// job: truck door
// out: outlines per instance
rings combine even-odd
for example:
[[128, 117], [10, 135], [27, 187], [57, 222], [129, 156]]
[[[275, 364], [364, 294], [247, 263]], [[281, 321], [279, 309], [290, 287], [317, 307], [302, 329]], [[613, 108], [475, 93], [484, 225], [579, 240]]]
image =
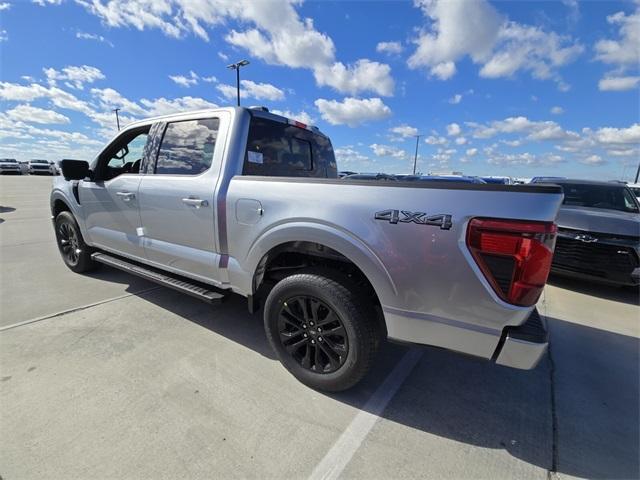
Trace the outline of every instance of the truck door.
[[140, 234], [140, 218], [138, 208], [138, 189], [142, 176], [138, 171], [145, 151], [150, 125], [123, 131], [102, 153], [95, 164], [92, 181], [81, 180], [78, 185], [79, 202], [83, 210], [87, 234], [92, 245], [127, 256], [144, 259], [144, 250]]
[[220, 284], [219, 266], [220, 258], [216, 237], [216, 216], [215, 191], [222, 161], [224, 143], [219, 136], [221, 120], [219, 116], [169, 122], [164, 127], [156, 159], [145, 168], [146, 174], [142, 179], [139, 189], [139, 202], [145, 253], [148, 261], [167, 270], [189, 277], [214, 284]]

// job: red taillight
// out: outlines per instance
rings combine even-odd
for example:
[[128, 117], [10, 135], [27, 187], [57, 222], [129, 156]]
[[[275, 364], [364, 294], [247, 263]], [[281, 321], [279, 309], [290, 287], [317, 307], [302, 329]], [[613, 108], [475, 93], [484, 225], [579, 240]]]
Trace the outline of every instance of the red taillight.
[[557, 229], [555, 223], [476, 218], [469, 222], [467, 234], [467, 244], [475, 260], [488, 281], [499, 296], [509, 303], [521, 306], [530, 306], [536, 303], [546, 282], [550, 270]]

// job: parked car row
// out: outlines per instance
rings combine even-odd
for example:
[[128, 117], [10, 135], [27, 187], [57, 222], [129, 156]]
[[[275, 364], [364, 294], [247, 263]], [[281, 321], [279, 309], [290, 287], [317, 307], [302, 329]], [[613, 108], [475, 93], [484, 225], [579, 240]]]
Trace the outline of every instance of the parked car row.
[[26, 174], [37, 175], [60, 175], [60, 170], [57, 164], [51, 161], [40, 159], [34, 159], [27, 161], [17, 161], [16, 159], [8, 158], [0, 158], [0, 174], [11, 174], [22, 175]]

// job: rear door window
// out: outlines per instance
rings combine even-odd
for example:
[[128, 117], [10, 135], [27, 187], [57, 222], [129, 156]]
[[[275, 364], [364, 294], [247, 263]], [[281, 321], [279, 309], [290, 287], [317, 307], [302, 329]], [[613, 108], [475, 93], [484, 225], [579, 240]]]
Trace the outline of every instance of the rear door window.
[[337, 178], [337, 171], [333, 151], [330, 141], [325, 137], [305, 129], [284, 123], [259, 117], [253, 117], [250, 126], [243, 168], [243, 175], [281, 176], [298, 177], [324, 177]]
[[213, 118], [209, 119], [193, 120], [168, 123], [161, 144], [156, 163], [155, 174], [163, 175], [197, 175], [209, 169], [212, 163], [219, 126], [219, 119]]

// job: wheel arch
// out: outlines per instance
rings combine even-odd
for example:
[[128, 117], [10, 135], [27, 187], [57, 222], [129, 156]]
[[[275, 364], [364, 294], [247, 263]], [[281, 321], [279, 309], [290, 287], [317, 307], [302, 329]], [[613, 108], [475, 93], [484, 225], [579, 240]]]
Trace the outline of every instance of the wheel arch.
[[264, 274], [267, 270], [270, 262], [283, 253], [295, 253], [323, 259], [332, 266], [337, 262], [348, 263], [354, 267], [370, 285], [379, 303], [384, 304], [397, 295], [397, 288], [383, 262], [365, 243], [348, 232], [329, 225], [301, 223], [278, 225], [260, 236], [254, 243], [248, 253], [245, 264], [250, 274], [251, 282], [247, 289], [253, 293], [261, 286]]

